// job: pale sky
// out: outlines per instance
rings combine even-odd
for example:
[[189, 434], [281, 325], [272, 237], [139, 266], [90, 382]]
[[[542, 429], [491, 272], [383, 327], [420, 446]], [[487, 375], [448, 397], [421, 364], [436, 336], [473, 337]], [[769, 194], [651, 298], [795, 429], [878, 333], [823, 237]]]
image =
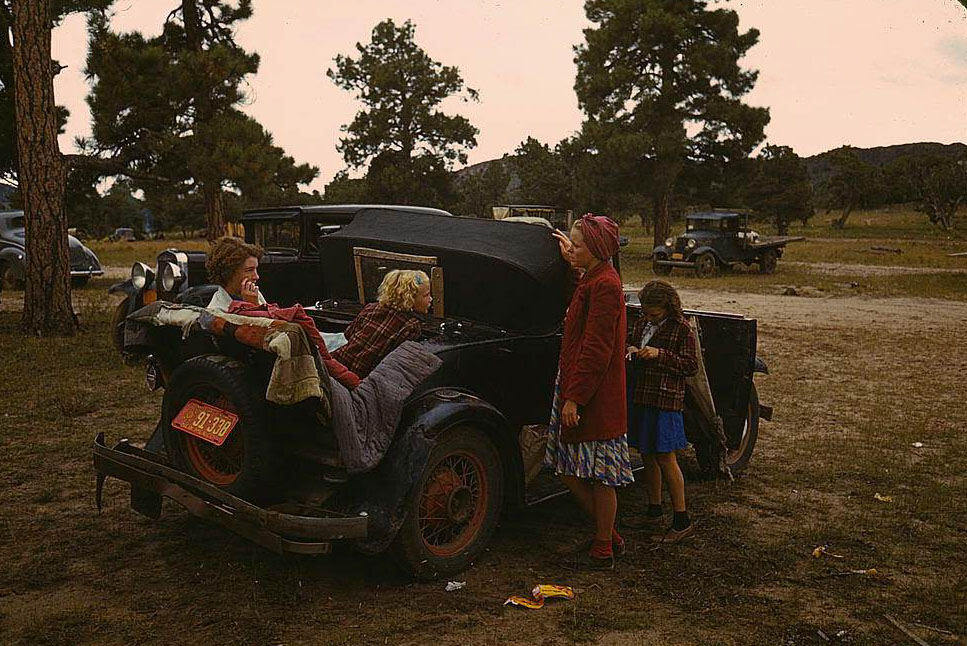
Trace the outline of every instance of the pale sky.
[[[583, 41], [582, 29], [587, 26], [581, 0], [254, 0], [254, 17], [239, 27], [238, 42], [261, 56], [261, 70], [249, 80], [246, 112], [261, 122], [288, 155], [320, 167], [320, 175], [310, 188], [321, 189], [344, 164], [336, 149], [340, 126], [350, 122], [359, 106], [324, 75], [336, 54], [354, 54], [356, 42], [368, 42], [372, 28], [383, 18], [414, 21], [417, 41], [435, 60], [458, 67], [468, 85], [480, 91], [480, 103], [448, 102], [446, 111], [463, 113], [479, 129], [478, 146], [469, 153], [469, 164], [492, 159], [513, 151], [528, 135], [552, 144], [578, 130], [582, 119], [573, 90], [575, 71], [572, 47]], [[770, 143], [790, 146], [805, 157], [846, 144], [865, 147], [922, 141], [967, 142], [967, 9], [956, 0], [728, 0], [722, 3], [738, 11], [741, 29], [759, 28], [760, 42], [744, 60], [744, 66], [760, 70], [759, 82], [746, 101], [771, 108], [772, 120], [766, 131]], [[72, 152], [74, 136], [90, 134], [83, 69], [87, 46], [84, 18], [74, 15], [54, 31], [54, 57], [68, 66], [56, 79], [56, 100], [70, 109], [71, 117], [61, 141], [62, 151]], [[156, 35], [174, 0], [118, 0], [113, 27]]]

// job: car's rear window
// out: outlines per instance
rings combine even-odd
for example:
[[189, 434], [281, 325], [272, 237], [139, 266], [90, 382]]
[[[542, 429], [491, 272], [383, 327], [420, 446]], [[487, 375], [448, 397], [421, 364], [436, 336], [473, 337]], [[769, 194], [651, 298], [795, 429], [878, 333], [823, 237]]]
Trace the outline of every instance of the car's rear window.
[[246, 223], [246, 227], [253, 230], [254, 242], [266, 249], [281, 249], [298, 250], [300, 245], [300, 228], [297, 220], [268, 220]]
[[8, 228], [12, 229], [25, 228], [25, 216], [18, 216], [20, 217], [15, 217], [8, 220]]

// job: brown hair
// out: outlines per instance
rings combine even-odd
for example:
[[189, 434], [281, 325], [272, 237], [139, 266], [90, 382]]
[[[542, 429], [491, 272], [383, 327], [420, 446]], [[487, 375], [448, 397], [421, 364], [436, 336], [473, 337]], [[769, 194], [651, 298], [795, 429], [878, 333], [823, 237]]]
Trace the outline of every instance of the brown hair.
[[262, 247], [256, 244], [249, 244], [236, 237], [225, 236], [218, 239], [212, 246], [206, 260], [206, 265], [209, 281], [224, 287], [238, 269], [250, 257], [261, 258], [263, 251]]
[[662, 280], [653, 280], [644, 285], [638, 294], [640, 303], [642, 308], [651, 307], [660, 307], [666, 310], [671, 317], [678, 319], [683, 319], [684, 315], [679, 295], [673, 286], [667, 282]]

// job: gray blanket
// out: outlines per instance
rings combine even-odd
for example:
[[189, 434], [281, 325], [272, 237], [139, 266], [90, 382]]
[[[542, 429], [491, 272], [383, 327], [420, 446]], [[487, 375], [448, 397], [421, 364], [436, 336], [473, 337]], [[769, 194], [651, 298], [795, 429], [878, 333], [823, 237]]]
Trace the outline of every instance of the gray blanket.
[[355, 390], [351, 391], [332, 379], [332, 427], [338, 441], [340, 456], [349, 474], [363, 473], [373, 468], [381, 461], [395, 434], [405, 401], [419, 385], [437, 370], [442, 362], [437, 356], [423, 348], [419, 343], [407, 341], [386, 356]]

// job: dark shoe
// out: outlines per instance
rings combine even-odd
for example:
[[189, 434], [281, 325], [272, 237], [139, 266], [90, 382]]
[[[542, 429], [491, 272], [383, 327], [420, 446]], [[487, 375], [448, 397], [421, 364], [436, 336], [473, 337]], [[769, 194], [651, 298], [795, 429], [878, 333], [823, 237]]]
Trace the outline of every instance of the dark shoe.
[[575, 556], [564, 564], [567, 569], [580, 570], [614, 570], [614, 557], [612, 556], [602, 558], [593, 556], [589, 552], [585, 551], [575, 555]]
[[661, 527], [664, 520], [664, 516], [655, 516], [642, 515], [638, 516], [627, 516], [622, 518], [621, 523], [623, 527], [636, 530], [645, 529], [657, 529]]
[[681, 530], [676, 530], [673, 528], [669, 528], [664, 534], [652, 536], [652, 541], [660, 543], [677, 543], [691, 536], [694, 532], [695, 525], [694, 522]]

